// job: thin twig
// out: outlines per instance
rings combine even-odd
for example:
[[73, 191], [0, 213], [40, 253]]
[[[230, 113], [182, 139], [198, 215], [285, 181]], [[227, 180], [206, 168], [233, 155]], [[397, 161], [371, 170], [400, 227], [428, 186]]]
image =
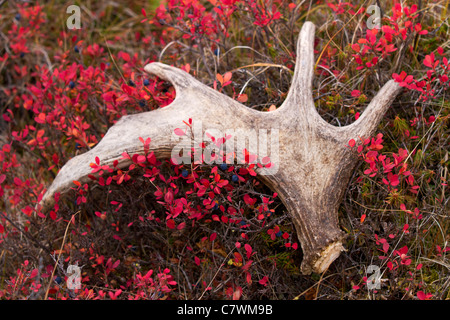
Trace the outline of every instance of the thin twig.
[[208, 287], [210, 287], [213, 281], [221, 269], [225, 264], [225, 262], [233, 251], [234, 251], [234, 248], [233, 248], [224, 259], [220, 266], [216, 272], [206, 288], [205, 289], [201, 295], [198, 300], [201, 300], [203, 296], [206, 292]]
[[40, 243], [37, 239], [27, 232], [26, 233], [23, 229], [10, 219], [2, 212], [0, 212], [0, 215], [5, 219], [15, 228], [22, 234], [35, 243], [46, 252], [50, 254], [51, 254], [51, 251], [46, 247]]
[[71, 216], [71, 217], [68, 223], [67, 224], [64, 236], [59, 252], [58, 257], [55, 262], [55, 265], [53, 269], [52, 274], [49, 280], [48, 287], [47, 285], [46, 293], [44, 299], [45, 300], [47, 300], [49, 291], [51, 286], [52, 282], [56, 269], [58, 265], [59, 259], [61, 255], [61, 253], [65, 244], [66, 239], [70, 224], [74, 219], [76, 215], [80, 212], [80, 210]]

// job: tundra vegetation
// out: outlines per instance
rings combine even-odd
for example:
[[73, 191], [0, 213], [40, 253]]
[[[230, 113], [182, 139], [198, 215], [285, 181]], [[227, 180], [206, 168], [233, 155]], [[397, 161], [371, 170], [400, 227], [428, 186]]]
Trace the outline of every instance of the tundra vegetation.
[[[0, 1], [0, 263], [0, 299], [377, 299], [438, 300], [450, 298], [448, 151], [449, 147], [449, 0], [380, 2], [381, 28], [373, 28], [373, 12], [366, 9], [379, 1], [353, 1], [209, 0], [164, 0], [159, 3], [135, 0], [124, 5], [109, 0], [80, 4], [80, 29], [67, 29], [67, 4], [62, 1], [44, 2]], [[321, 273], [302, 274], [304, 253], [289, 211], [278, 194], [265, 183], [254, 164], [176, 164], [168, 158], [162, 160], [151, 151], [151, 136], [138, 137], [144, 154], [122, 153], [129, 165], [120, 168], [117, 161], [106, 166], [99, 157], [86, 164], [90, 169], [89, 181], [72, 181], [70, 193], [54, 193], [51, 207], [44, 210], [39, 204], [61, 168], [71, 159], [94, 148], [121, 117], [163, 108], [174, 102], [176, 91], [170, 82], [145, 72], [144, 67], [155, 60], [185, 71], [200, 82], [257, 111], [275, 112], [286, 100], [293, 79], [298, 35], [306, 20], [315, 24], [312, 96], [317, 113], [330, 124], [340, 128], [357, 121], [383, 86], [392, 79], [402, 88], [385, 113], [373, 136], [349, 139], [346, 146], [359, 157], [337, 209], [344, 252]], [[173, 134], [189, 134], [192, 124], [187, 116]], [[79, 270], [80, 288], [73, 288], [71, 280], [77, 275]], [[253, 155], [243, 150], [243, 157], [249, 161]], [[322, 151], [332, 150], [324, 139]]]

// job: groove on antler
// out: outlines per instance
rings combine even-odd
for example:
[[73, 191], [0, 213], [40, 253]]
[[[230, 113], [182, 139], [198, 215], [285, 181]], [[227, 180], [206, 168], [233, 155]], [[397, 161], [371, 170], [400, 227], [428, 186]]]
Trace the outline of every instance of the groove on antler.
[[[361, 117], [354, 123], [345, 127], [335, 127], [323, 120], [315, 109], [312, 94], [312, 87], [314, 56], [314, 25], [307, 21], [303, 26], [299, 36], [297, 51], [297, 61], [291, 87], [285, 102], [274, 112], [259, 112], [245, 106], [203, 84], [184, 71], [161, 63], [152, 63], [144, 67], [145, 71], [171, 82], [176, 89], [176, 98], [170, 105], [154, 111], [125, 116], [110, 129], [98, 145], [89, 151], [70, 160], [60, 171], [40, 202], [43, 211], [49, 210], [54, 202], [54, 194], [69, 192], [73, 180], [89, 182], [90, 165], [97, 155], [101, 161], [100, 165], [111, 165], [115, 160], [119, 161], [119, 168], [129, 165], [129, 161], [121, 157], [123, 152], [143, 154], [144, 150], [138, 137], [151, 138], [150, 148], [158, 158], [169, 158], [177, 142], [172, 137], [173, 130], [181, 125], [183, 121], [191, 118], [194, 124], [200, 122], [203, 126], [194, 140], [201, 140], [207, 129], [216, 129], [223, 133], [230, 129], [255, 130], [256, 134], [264, 130], [278, 130], [279, 145], [271, 151], [278, 152], [277, 170], [270, 175], [261, 175], [260, 179], [280, 195], [293, 220], [304, 255], [301, 267], [303, 274], [324, 272], [343, 250], [342, 240], [344, 236], [338, 225], [338, 208], [358, 157], [348, 148], [348, 140], [353, 139], [359, 142], [358, 137], [366, 137], [372, 134], [392, 101], [402, 88], [393, 81], [387, 82], [371, 102]], [[250, 145], [257, 143], [249, 140]]]

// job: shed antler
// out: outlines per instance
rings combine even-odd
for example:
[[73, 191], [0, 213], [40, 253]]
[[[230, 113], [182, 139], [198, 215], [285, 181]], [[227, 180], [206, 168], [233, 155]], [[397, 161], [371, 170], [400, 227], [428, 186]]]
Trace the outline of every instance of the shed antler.
[[[313, 23], [305, 22], [299, 36], [297, 48], [297, 61], [291, 87], [285, 102], [274, 112], [260, 112], [249, 108], [203, 84], [184, 71], [161, 63], [152, 63], [145, 66], [145, 71], [171, 82], [176, 89], [176, 97], [172, 104], [157, 110], [123, 117], [111, 128], [95, 148], [68, 161], [58, 174], [41, 201], [44, 211], [53, 206], [55, 192], [64, 193], [69, 191], [73, 180], [89, 182], [90, 165], [97, 155], [101, 160], [101, 165], [111, 165], [116, 160], [120, 161], [118, 167], [124, 167], [131, 164], [120, 156], [125, 151], [131, 154], [144, 152], [140, 137], [151, 137], [150, 149], [160, 158], [169, 158], [177, 142], [172, 139], [172, 131], [188, 118], [207, 125], [208, 129], [217, 129], [223, 132], [234, 129], [256, 130], [265, 129], [278, 130], [279, 148], [276, 173], [259, 176], [265, 183], [280, 195], [293, 220], [304, 255], [301, 267], [302, 273], [308, 274], [312, 272], [321, 273], [337, 258], [343, 249], [342, 242], [344, 234], [338, 226], [338, 207], [341, 201], [347, 184], [357, 160], [355, 153], [347, 147], [349, 140], [372, 135], [385, 112], [402, 88], [392, 80], [387, 82], [370, 103], [361, 117], [353, 124], [343, 127], [336, 127], [324, 121], [317, 112], [313, 102], [312, 87], [314, 56], [313, 48], [315, 27]], [[206, 131], [203, 127], [201, 135]]]

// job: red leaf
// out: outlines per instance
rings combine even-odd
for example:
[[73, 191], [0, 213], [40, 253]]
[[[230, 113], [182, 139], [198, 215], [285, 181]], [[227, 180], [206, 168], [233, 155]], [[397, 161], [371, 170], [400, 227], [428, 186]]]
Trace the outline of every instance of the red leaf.
[[35, 120], [37, 123], [44, 124], [46, 120], [46, 116], [45, 113], [40, 113], [36, 118], [35, 116]]
[[277, 109], [275, 105], [272, 104], [269, 108], [268, 111], [275, 111]]
[[248, 244], [245, 244], [244, 247], [247, 253], [247, 259], [249, 259], [251, 255], [252, 251], [252, 247]]
[[393, 186], [397, 186], [399, 183], [399, 178], [397, 174], [392, 174], [390, 171], [387, 176], [391, 185]]
[[127, 53], [122, 51], [120, 52], [119, 52], [118, 56], [121, 56], [123, 60], [127, 62], [130, 61], [130, 55]]
[[353, 139], [352, 138], [349, 142], [349, 146], [352, 147], [354, 147], [356, 143], [357, 142]]
[[364, 221], [366, 217], [366, 214], [364, 214], [361, 216], [360, 223], [362, 224]]
[[172, 203], [174, 198], [173, 193], [171, 190], [168, 190], [165, 195], [164, 198], [165, 202], [170, 204]]
[[433, 53], [430, 55], [426, 55], [426, 56], [423, 62], [425, 66], [430, 67], [428, 68], [433, 68], [434, 66], [433, 67], [434, 61], [434, 55]]
[[33, 212], [33, 208], [29, 207], [31, 206], [27, 206], [23, 209], [22, 208], [22, 212], [26, 215], [29, 216], [31, 216], [32, 212]]
[[181, 223], [177, 226], [177, 230], [182, 230], [185, 226], [186, 224], [187, 223], [183, 222]]
[[268, 281], [268, 278], [269, 277], [265, 276], [260, 280], [257, 282], [260, 284], [266, 286]]
[[247, 194], [245, 194], [243, 198], [244, 202], [248, 205], [251, 206], [255, 204], [257, 200], [256, 198], [252, 198]]
[[219, 81], [222, 86], [224, 81], [224, 80], [221, 74], [217, 74], [216, 77], [218, 81]]
[[38, 273], [38, 269], [33, 269], [31, 272], [29, 277], [32, 278], [36, 277]]
[[354, 97], [359, 97], [361, 94], [362, 93], [358, 90], [354, 90], [351, 92], [351, 96]]
[[175, 221], [172, 219], [168, 219], [170, 220], [167, 220], [166, 224], [169, 229], [174, 229], [175, 227]]
[[248, 101], [248, 97], [247, 94], [239, 94], [237, 98], [237, 102], [238, 100], [239, 102], [244, 103]]
[[16, 177], [14, 178], [14, 182], [17, 186], [21, 186], [22, 184], [22, 182], [20, 178]]
[[417, 297], [421, 300], [430, 300], [428, 299], [432, 297], [432, 294], [426, 294], [422, 291], [418, 291], [417, 293]]
[[226, 86], [230, 80], [232, 76], [232, 73], [230, 72], [228, 72], [224, 74], [223, 79], [223, 86]]
[[120, 263], [120, 262], [119, 258], [112, 266], [113, 269], [117, 268]]
[[389, 269], [390, 270], [394, 269], [393, 268], [393, 265], [391, 261], [388, 261], [387, 266]]
[[403, 228], [403, 232], [408, 233], [408, 231], [407, 231], [409, 228], [409, 224], [405, 224]]
[[73, 182], [76, 186], [81, 187], [81, 183], [78, 181], [74, 180]]
[[288, 6], [288, 7], [291, 11], [296, 8], [297, 5], [295, 3], [291, 2]]
[[239, 300], [242, 294], [242, 288], [240, 286], [233, 292], [233, 296], [232, 299], [235, 300]]
[[49, 214], [49, 215], [52, 220], [56, 220], [57, 219], [57, 215], [56, 215], [55, 211], [51, 211]]
[[359, 52], [360, 52], [360, 46], [357, 44], [352, 44], [351, 47], [354, 51]]
[[242, 265], [242, 269], [245, 271], [247, 271], [250, 267], [253, 262], [253, 260], [249, 260], [243, 267]]
[[137, 163], [141, 163], [146, 161], [146, 157], [143, 155], [138, 155], [136, 159], [137, 161]]
[[181, 136], [185, 135], [185, 133], [182, 129], [178, 128], [176, 128], [175, 130], [174, 128], [174, 133], [179, 136]]

